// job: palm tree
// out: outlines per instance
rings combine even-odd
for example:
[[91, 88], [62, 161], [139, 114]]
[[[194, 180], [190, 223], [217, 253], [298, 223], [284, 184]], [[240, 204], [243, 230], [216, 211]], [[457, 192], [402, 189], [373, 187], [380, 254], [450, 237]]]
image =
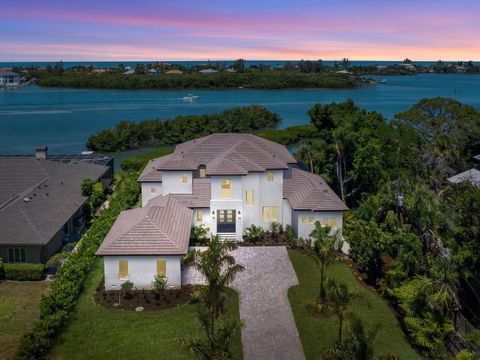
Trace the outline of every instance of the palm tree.
[[230, 344], [235, 335], [238, 330], [239, 326], [237, 322], [233, 320], [220, 319], [212, 329], [211, 318], [208, 312], [199, 310], [199, 321], [201, 328], [201, 336], [197, 338], [187, 339], [180, 339], [179, 344], [187, 347], [194, 355], [197, 360], [222, 360], [231, 358], [231, 353], [229, 349]]
[[314, 230], [313, 230], [310, 235], [314, 240], [314, 257], [320, 269], [320, 286], [319, 303], [324, 303], [326, 294], [325, 287], [325, 272], [331, 261], [335, 259], [335, 256], [341, 245], [341, 241], [337, 232], [332, 234], [330, 226], [322, 226], [319, 221], [316, 221]]
[[457, 293], [457, 289], [459, 282], [458, 273], [451, 258], [444, 256], [440, 256], [436, 258], [429, 277], [425, 276], [417, 276], [416, 283], [420, 292], [425, 295], [428, 305], [433, 309], [437, 310], [443, 315], [450, 315], [455, 321], [455, 315], [460, 309], [460, 302]]
[[338, 343], [342, 343], [343, 323], [348, 313], [348, 306], [352, 297], [352, 295], [349, 291], [346, 283], [342, 282], [338, 282], [330, 278], [327, 284], [328, 290], [328, 303], [333, 313], [338, 317], [339, 323]]
[[198, 288], [198, 296], [205, 307], [211, 318], [211, 325], [213, 328], [215, 319], [224, 313], [225, 302], [227, 297], [226, 293], [226, 289], [233, 281], [237, 273], [243, 271], [244, 267], [236, 263], [235, 258], [229, 253], [237, 248], [237, 244], [233, 242], [221, 241], [218, 236], [212, 236], [207, 249], [204, 251], [192, 251], [185, 257], [185, 261], [194, 264], [199, 272], [206, 278], [207, 286]]

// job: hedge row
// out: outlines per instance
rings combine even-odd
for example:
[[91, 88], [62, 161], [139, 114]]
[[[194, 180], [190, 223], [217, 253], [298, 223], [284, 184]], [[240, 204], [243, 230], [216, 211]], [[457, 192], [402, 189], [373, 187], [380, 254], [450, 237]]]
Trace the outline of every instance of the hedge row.
[[22, 339], [17, 352], [16, 359], [44, 359], [60, 329], [67, 324], [70, 315], [74, 309], [85, 280], [95, 260], [95, 253], [98, 247], [105, 237], [121, 211], [136, 205], [140, 190], [135, 178], [137, 174], [123, 175], [117, 182], [116, 188], [110, 200], [109, 207], [97, 218], [93, 221], [91, 226], [81, 239], [77, 251], [70, 254], [64, 264], [59, 270], [49, 292], [42, 296], [40, 304], [40, 317], [34, 324], [32, 331], [25, 334]]
[[2, 278], [2, 274], [6, 280], [31, 281], [36, 281], [44, 279], [44, 272], [45, 266], [41, 263], [20, 263], [16, 264], [6, 263], [3, 266], [3, 272], [0, 268], [0, 278]]

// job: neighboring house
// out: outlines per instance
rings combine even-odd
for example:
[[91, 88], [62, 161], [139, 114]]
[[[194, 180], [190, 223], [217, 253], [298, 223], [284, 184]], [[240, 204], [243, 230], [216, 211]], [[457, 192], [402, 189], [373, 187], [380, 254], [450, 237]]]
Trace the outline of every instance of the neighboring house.
[[7, 262], [29, 262], [34, 263], [45, 262], [60, 249], [64, 243], [78, 240], [85, 226], [83, 210], [87, 197], [83, 196], [80, 186], [84, 179], [90, 178], [94, 181], [101, 180], [105, 185], [109, 185], [113, 176], [113, 159], [102, 155], [58, 155], [48, 156], [46, 147], [38, 147], [35, 156], [21, 155], [0, 155], [0, 258]]
[[176, 69], [174, 69], [172, 70], [167, 71], [164, 73], [169, 74], [183, 74], [183, 71]]
[[130, 69], [126, 70], [123, 74], [124, 75], [134, 75], [135, 73], [135, 69]]
[[213, 74], [218, 73], [218, 71], [213, 69], [206, 69], [198, 71], [199, 74]]
[[2, 87], [19, 86], [21, 82], [21, 79], [19, 75], [11, 71], [7, 70], [0, 70], [0, 87]]
[[191, 227], [202, 224], [208, 227], [212, 234], [217, 234], [224, 239], [242, 241], [245, 229], [252, 225], [260, 226], [267, 229], [273, 221], [291, 226], [298, 237], [308, 238], [317, 220], [336, 229], [342, 228], [343, 211], [348, 209], [332, 190], [319, 176], [300, 169], [296, 161], [285, 146], [248, 134], [215, 134], [177, 145], [174, 153], [150, 161], [139, 178], [142, 190], [142, 208], [123, 211], [96, 253], [104, 257], [106, 290], [116, 289], [127, 279], [133, 281], [137, 288], [149, 288], [156, 273], [168, 277], [168, 285], [176, 287], [181, 286], [181, 257], [187, 253]]
[[466, 171], [459, 174], [453, 176], [447, 179], [450, 183], [456, 183], [456, 184], [468, 181], [469, 182], [473, 185], [479, 187], [480, 187], [480, 171], [474, 168], [471, 169]]
[[154, 69], [149, 69], [148, 72], [149, 75], [152, 76], [157, 76], [158, 74], [158, 70]]

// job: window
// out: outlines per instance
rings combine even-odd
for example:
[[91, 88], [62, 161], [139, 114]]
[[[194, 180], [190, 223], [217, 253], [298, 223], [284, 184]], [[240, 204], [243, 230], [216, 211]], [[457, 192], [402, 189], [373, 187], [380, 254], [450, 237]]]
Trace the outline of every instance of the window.
[[323, 226], [328, 226], [332, 228], [336, 228], [337, 224], [336, 223], [336, 218], [323, 218], [322, 223]]
[[315, 219], [312, 217], [308, 217], [302, 216], [301, 219], [301, 223], [310, 223], [310, 224], [315, 222]]
[[196, 220], [198, 221], [202, 221], [203, 218], [203, 214], [201, 210], [197, 210], [196, 213]]
[[268, 222], [277, 222], [278, 220], [278, 207], [276, 206], [264, 206], [262, 210], [262, 215], [263, 221]]
[[253, 205], [254, 197], [253, 199], [254, 194], [253, 190], [247, 190], [246, 193], [246, 205]]
[[156, 187], [152, 187], [151, 189], [150, 187], [150, 192], [151, 194], [155, 194], [157, 191]]
[[182, 175], [181, 178], [181, 182], [184, 183], [188, 183], [188, 175]]
[[221, 183], [221, 197], [224, 198], [230, 198], [231, 196], [231, 180], [229, 179], [223, 179]]
[[206, 177], [206, 169], [204, 168], [200, 168], [199, 171], [199, 177], [203, 178]]
[[267, 181], [273, 181], [273, 174], [272, 172], [268, 172], [266, 173]]
[[158, 260], [157, 261], [157, 275], [160, 276], [166, 277], [166, 260], [164, 259], [160, 259]]
[[24, 248], [9, 248], [8, 251], [8, 261], [12, 263], [26, 263], [26, 249]]
[[128, 260], [119, 260], [119, 279], [122, 280], [128, 280]]

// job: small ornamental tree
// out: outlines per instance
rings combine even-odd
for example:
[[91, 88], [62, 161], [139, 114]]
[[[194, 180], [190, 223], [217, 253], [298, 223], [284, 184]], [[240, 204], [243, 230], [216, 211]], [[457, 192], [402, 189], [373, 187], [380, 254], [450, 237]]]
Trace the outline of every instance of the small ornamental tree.
[[126, 299], [132, 298], [130, 297], [132, 296], [131, 292], [134, 288], [134, 284], [132, 281], [128, 280], [121, 284], [121, 291], [124, 295]]
[[168, 282], [167, 278], [163, 275], [155, 275], [154, 279], [152, 282], [152, 288], [156, 298], [158, 299], [159, 297], [165, 293], [167, 286], [167, 282]]

